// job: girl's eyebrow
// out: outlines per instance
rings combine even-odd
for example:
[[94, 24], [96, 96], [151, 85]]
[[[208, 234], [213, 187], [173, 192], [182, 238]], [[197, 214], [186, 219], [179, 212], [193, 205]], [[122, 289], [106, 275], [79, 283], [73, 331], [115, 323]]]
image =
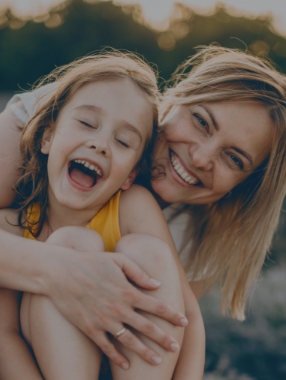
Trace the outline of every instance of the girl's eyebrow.
[[[105, 113], [105, 111], [103, 108], [93, 105], [83, 104], [85, 105], [81, 105], [74, 108], [74, 110], [90, 110], [97, 113]], [[141, 142], [143, 138], [140, 131], [134, 126], [128, 122], [124, 120], [122, 121], [124, 126], [124, 127], [128, 129], [137, 134], [137, 135], [140, 139]]]
[[93, 105], [83, 104], [85, 105], [81, 105], [74, 108], [74, 110], [90, 110], [94, 112], [103, 112], [104, 110], [100, 107]]

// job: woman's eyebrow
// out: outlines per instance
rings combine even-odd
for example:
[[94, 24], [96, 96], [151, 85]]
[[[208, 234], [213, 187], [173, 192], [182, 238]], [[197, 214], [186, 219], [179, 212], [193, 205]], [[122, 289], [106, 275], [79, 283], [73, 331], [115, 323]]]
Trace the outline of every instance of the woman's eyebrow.
[[214, 115], [211, 110], [207, 105], [203, 104], [199, 104], [199, 106], [203, 108], [208, 114], [211, 119], [212, 122], [216, 130], [219, 131], [219, 129], [220, 129], [218, 124], [214, 116]]

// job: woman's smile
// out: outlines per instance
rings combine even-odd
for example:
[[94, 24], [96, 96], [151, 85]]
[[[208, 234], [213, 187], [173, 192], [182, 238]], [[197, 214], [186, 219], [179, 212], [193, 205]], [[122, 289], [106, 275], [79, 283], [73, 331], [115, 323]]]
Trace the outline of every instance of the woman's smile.
[[[189, 168], [187, 170], [184, 166], [180, 161], [179, 157], [171, 150], [170, 151], [170, 162], [172, 167], [176, 173], [174, 177], [176, 180], [178, 176], [180, 180], [183, 180], [183, 185], [192, 186], [202, 186], [202, 183]], [[179, 182], [182, 183], [182, 181]], [[173, 170], [172, 173], [173, 175]]]

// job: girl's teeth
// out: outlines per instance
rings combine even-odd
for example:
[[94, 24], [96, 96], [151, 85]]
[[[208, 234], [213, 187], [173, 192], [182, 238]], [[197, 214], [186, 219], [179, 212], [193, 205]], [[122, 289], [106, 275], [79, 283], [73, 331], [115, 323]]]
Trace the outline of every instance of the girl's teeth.
[[177, 161], [172, 152], [171, 152], [170, 158], [171, 156], [171, 163], [173, 167], [177, 173], [183, 180], [189, 184], [193, 185], [199, 182], [198, 181], [198, 180], [191, 176], [187, 173], [178, 161]]
[[86, 161], [82, 160], [75, 160], [75, 162], [83, 165], [91, 170], [96, 172], [97, 174], [101, 176], [102, 175], [100, 169]]

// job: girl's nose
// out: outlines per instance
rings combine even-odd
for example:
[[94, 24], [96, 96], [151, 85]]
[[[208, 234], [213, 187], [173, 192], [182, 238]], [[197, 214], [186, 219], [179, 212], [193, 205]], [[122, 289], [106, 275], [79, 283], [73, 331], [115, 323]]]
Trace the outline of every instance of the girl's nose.
[[201, 143], [203, 144], [196, 144], [192, 145], [189, 149], [189, 153], [191, 158], [191, 161], [192, 165], [198, 169], [204, 170], [208, 171], [212, 169], [213, 165], [213, 161], [214, 153], [209, 145], [209, 144], [204, 143], [206, 144]]
[[97, 153], [102, 155], [105, 157], [109, 157], [110, 155], [110, 150], [108, 142], [106, 137], [101, 136], [96, 136], [98, 137], [91, 141], [89, 145], [91, 149], [92, 149]]

